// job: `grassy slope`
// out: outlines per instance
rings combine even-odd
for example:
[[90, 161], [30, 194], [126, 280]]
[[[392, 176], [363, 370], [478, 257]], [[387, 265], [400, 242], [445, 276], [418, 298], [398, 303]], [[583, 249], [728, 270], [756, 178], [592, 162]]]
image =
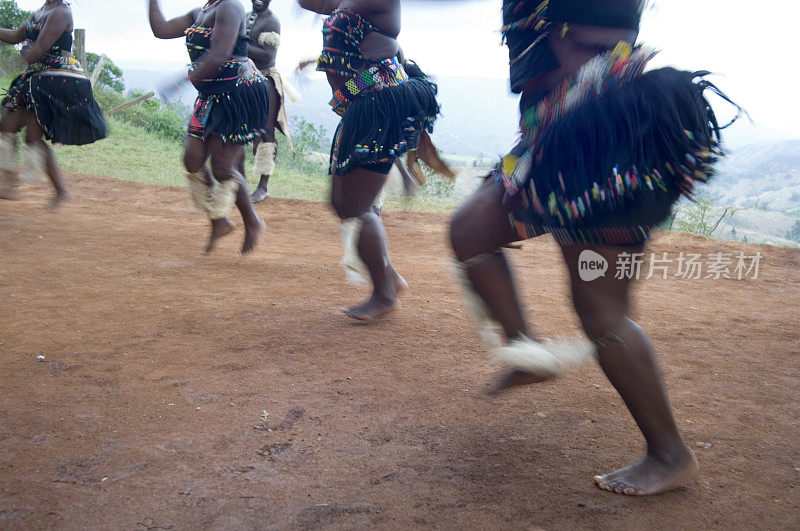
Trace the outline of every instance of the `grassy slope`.
[[[88, 146], [58, 146], [54, 148], [59, 165], [65, 171], [92, 174], [149, 183], [179, 186], [184, 184], [184, 170], [182, 164], [182, 147], [179, 143], [163, 139], [111, 116], [109, 120], [110, 135], [107, 139]], [[305, 199], [315, 201], [327, 201], [329, 182], [321, 166], [318, 171], [301, 172], [279, 164], [270, 186], [271, 194], [276, 197]], [[395, 195], [387, 199], [386, 206], [390, 208], [406, 208], [416, 210], [428, 210], [443, 211], [455, 206], [457, 199], [435, 196], [423, 189], [413, 203]], [[252, 156], [248, 156], [247, 170], [252, 169]], [[255, 186], [254, 178], [249, 174], [251, 188]]]
[[[181, 144], [161, 137], [113, 117], [108, 117], [110, 136], [103, 141], [87, 146], [55, 146], [54, 150], [60, 168], [68, 172], [83, 173], [156, 184], [181, 186], [185, 183]], [[273, 197], [303, 199], [314, 201], [328, 201], [329, 181], [323, 166], [316, 170], [299, 171], [282, 162], [280, 157], [275, 175], [270, 183], [270, 192]], [[398, 208], [417, 210], [447, 211], [457, 206], [461, 201], [459, 194], [443, 193], [434, 179], [432, 185], [421, 189], [412, 202], [395, 193], [386, 198], [385, 207]], [[0, 79], [0, 87], [5, 88], [10, 85], [14, 75], [6, 75]], [[252, 170], [252, 155], [248, 153], [247, 170]], [[248, 174], [251, 190], [257, 182]]]

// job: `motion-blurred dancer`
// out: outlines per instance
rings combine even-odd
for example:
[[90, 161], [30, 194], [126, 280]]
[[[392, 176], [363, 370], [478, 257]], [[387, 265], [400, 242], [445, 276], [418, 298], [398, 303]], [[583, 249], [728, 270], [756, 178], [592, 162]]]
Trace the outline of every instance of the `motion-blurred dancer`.
[[[641, 253], [653, 227], [665, 218], [680, 194], [690, 194], [696, 181], [706, 181], [720, 152], [719, 128], [703, 92], [712, 86], [702, 79], [703, 74], [664, 68], [643, 73], [654, 52], [636, 45], [642, 3], [632, 0], [504, 0], [503, 5], [503, 34], [510, 51], [511, 90], [521, 94], [522, 139], [451, 220], [451, 239], [470, 305], [484, 331], [501, 328], [508, 342], [494, 351], [508, 369], [494, 385], [493, 392], [558, 376], [568, 365], [594, 357], [623, 399], [647, 442], [647, 453], [638, 463], [594, 479], [599, 488], [629, 495], [655, 494], [683, 485], [695, 475], [698, 465], [676, 426], [652, 345], [643, 330], [628, 317], [632, 275], [614, 273], [627, 253]], [[523, 317], [518, 295], [503, 249], [509, 243], [551, 232], [559, 245], [570, 276], [573, 303], [589, 341], [539, 342]], [[605, 262], [610, 270], [602, 277], [581, 275], [580, 262]]]
[[[235, 227], [227, 217], [234, 203], [240, 212], [245, 226], [245, 236], [241, 251], [246, 253], [252, 250], [264, 229], [264, 224], [253, 209], [246, 181], [236, 167], [243, 157], [243, 146], [261, 135], [267, 120], [269, 101], [269, 84], [247, 56], [246, 22], [244, 9], [237, 0], [211, 0], [202, 7], [170, 20], [165, 19], [158, 0], [148, 0], [150, 25], [154, 35], [162, 39], [185, 38], [192, 65], [187, 76], [199, 92], [189, 126], [184, 155], [184, 164], [188, 173], [190, 195], [194, 204], [206, 213], [211, 222], [211, 232], [205, 251], [210, 252], [220, 238], [230, 233]], [[210, 158], [210, 172], [205, 163]]]
[[344, 310], [347, 315], [357, 320], [372, 321], [398, 309], [398, 291], [405, 287], [405, 282], [392, 266], [388, 251], [385, 231], [379, 214], [374, 207], [396, 158], [417, 146], [422, 131], [431, 130], [439, 109], [436, 99], [437, 86], [424, 78], [410, 78], [396, 56], [399, 50], [397, 38], [400, 32], [400, 0], [298, 0], [303, 8], [328, 16], [323, 25], [323, 51], [317, 62], [317, 69], [326, 73], [334, 96], [331, 102], [334, 111], [342, 117], [333, 140], [329, 172], [332, 176], [332, 205], [342, 222], [345, 257], [343, 263], [353, 279], [361, 269], [367, 270], [373, 285], [373, 293], [367, 301]]
[[27, 181], [35, 180], [43, 172], [47, 174], [57, 192], [50, 205], [54, 208], [70, 197], [52, 153], [45, 140], [66, 145], [82, 145], [92, 143], [106, 137], [106, 125], [102, 113], [93, 96], [91, 84], [78, 62], [71, 56], [73, 23], [70, 6], [61, 0], [49, 0], [16, 30], [0, 29], [0, 41], [10, 44], [24, 43], [20, 54], [29, 65], [24, 73], [15, 78], [2, 101], [2, 115], [0, 119], [0, 198], [15, 198], [18, 178], [16, 134], [25, 127], [25, 155], [26, 167], [22, 177]]

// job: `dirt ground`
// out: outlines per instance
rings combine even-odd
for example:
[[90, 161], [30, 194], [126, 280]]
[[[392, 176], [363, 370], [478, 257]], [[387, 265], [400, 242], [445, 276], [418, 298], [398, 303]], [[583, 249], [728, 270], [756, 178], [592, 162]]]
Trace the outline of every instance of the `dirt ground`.
[[[189, 211], [184, 190], [71, 174], [68, 181], [77, 200], [56, 214], [42, 208], [51, 191], [43, 184], [25, 190], [23, 200], [0, 203], [0, 528], [215, 529], [333, 528], [744, 528], [797, 529], [800, 525], [800, 251], [661, 233], [650, 250], [659, 253], [762, 252], [758, 280], [649, 279], [638, 283], [636, 316], [657, 345], [679, 425], [701, 462], [701, 477], [684, 489], [652, 498], [628, 498], [595, 489], [591, 477], [637, 459], [644, 445], [624, 406], [597, 367], [585, 367], [562, 380], [521, 389], [491, 401], [480, 398], [480, 387], [494, 374], [448, 270], [444, 215], [399, 211], [384, 213], [395, 264], [412, 286], [399, 313], [378, 325], [355, 325], [338, 308], [361, 299], [365, 291], [348, 287], [338, 265], [340, 247], [337, 223], [323, 204], [272, 199], [257, 206], [269, 229], [253, 256], [239, 256], [240, 228], [210, 257], [200, 254], [207, 228], [201, 215]], [[523, 283], [527, 309], [543, 336], [577, 331], [557, 248], [544, 237], [511, 254]]]

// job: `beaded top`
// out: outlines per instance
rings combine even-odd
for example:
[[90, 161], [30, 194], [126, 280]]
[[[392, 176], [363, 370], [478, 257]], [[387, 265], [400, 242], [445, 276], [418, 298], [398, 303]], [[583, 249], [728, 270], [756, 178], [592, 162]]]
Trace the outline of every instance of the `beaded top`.
[[[63, 51], [71, 51], [73, 42], [72, 32], [64, 32], [53, 45], [48, 53], [59, 54]], [[44, 20], [34, 20], [32, 16], [26, 23], [24, 29], [24, 37], [31, 41], [35, 41], [38, 37], [41, 30], [44, 24]]]
[[362, 71], [374, 62], [366, 59], [362, 54], [359, 47], [366, 35], [372, 32], [377, 32], [394, 39], [396, 36], [386, 33], [369, 21], [358, 14], [345, 9], [337, 9], [325, 20], [322, 31], [323, 35], [323, 50], [317, 62], [317, 70], [344, 76], [352, 76]]
[[[185, 31], [186, 37], [186, 45], [192, 63], [196, 61], [211, 48], [211, 37], [213, 34], [213, 28], [202, 26], [191, 26]], [[247, 46], [248, 38], [239, 36], [231, 56], [247, 56]]]

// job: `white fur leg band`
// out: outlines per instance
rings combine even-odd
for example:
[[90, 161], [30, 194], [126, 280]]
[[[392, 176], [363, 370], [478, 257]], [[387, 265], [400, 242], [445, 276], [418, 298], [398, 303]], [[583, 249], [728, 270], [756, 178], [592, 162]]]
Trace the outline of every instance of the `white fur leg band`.
[[500, 333], [502, 329], [499, 323], [493, 319], [489, 309], [474, 289], [472, 283], [467, 274], [467, 266], [469, 265], [454, 259], [452, 269], [461, 288], [463, 296], [484, 344], [488, 347], [498, 346], [500, 339]]
[[209, 218], [213, 220], [227, 217], [234, 205], [236, 200], [236, 196], [240, 186], [240, 181], [236, 178], [231, 178], [224, 181], [214, 181], [214, 185], [210, 191], [210, 203], [208, 211]]
[[205, 180], [205, 175], [201, 172], [194, 173], [187, 173], [189, 195], [191, 203], [196, 209], [205, 214], [207, 214], [210, 203], [210, 189]]
[[260, 178], [262, 176], [271, 176], [275, 169], [275, 160], [277, 152], [277, 144], [273, 142], [263, 142], [259, 144], [256, 152], [253, 171], [256, 178]]
[[16, 148], [14, 140], [14, 135], [11, 133], [0, 133], [0, 170], [13, 173], [17, 172], [18, 168]]
[[21, 183], [31, 183], [37, 181], [45, 173], [46, 165], [45, 155], [42, 149], [38, 146], [34, 144], [32, 145], [27, 145], [24, 153], [25, 165], [24, 170], [21, 174]]
[[588, 340], [582, 338], [551, 340], [547, 339], [542, 342], [534, 341], [526, 336], [522, 336], [509, 342], [508, 344], [495, 349], [493, 361], [503, 364], [509, 367], [542, 376], [560, 377], [569, 369], [586, 363], [595, 359], [596, 353], [594, 344]]
[[363, 224], [362, 218], [349, 218], [341, 221], [341, 234], [343, 247], [344, 251], [341, 263], [345, 270], [348, 283], [356, 286], [364, 284], [369, 277], [367, 267], [361, 259], [358, 252], [358, 244]]
[[193, 205], [199, 210], [205, 213], [211, 219], [218, 219], [226, 217], [234, 205], [240, 184], [236, 177], [220, 182], [213, 179], [211, 187], [207, 183], [205, 174], [201, 172], [187, 174], [190, 199]]

